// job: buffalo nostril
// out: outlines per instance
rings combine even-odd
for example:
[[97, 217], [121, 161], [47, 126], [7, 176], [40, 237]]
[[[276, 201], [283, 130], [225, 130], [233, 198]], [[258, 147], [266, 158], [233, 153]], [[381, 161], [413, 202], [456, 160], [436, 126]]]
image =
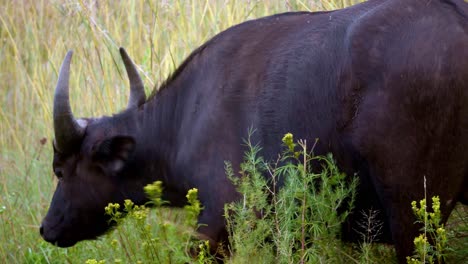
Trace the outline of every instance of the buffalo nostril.
[[44, 234], [43, 230], [43, 226], [41, 225], [39, 229], [41, 237], [42, 235], [43, 237], [43, 232]]

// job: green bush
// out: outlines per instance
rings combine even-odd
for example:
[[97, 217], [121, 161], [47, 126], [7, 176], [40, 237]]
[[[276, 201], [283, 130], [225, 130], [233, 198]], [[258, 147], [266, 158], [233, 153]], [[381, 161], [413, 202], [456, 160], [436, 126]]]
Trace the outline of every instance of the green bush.
[[[227, 162], [226, 167], [227, 173], [242, 195], [241, 201], [225, 205], [225, 211], [230, 237], [229, 245], [231, 252], [234, 256], [230, 262], [237, 263], [312, 263], [324, 262], [329, 263], [339, 263], [345, 260], [345, 254], [341, 254], [340, 227], [353, 205], [357, 183], [357, 177], [348, 177], [339, 171], [331, 155], [323, 156], [313, 156], [313, 149], [308, 151], [306, 141], [294, 142], [292, 134], [286, 134], [283, 140], [285, 150], [275, 163], [266, 162], [259, 154], [261, 147], [253, 145], [249, 138], [246, 143], [249, 149], [240, 168], [241, 177], [236, 177], [231, 165]], [[281, 181], [283, 184], [282, 188], [278, 188]]]

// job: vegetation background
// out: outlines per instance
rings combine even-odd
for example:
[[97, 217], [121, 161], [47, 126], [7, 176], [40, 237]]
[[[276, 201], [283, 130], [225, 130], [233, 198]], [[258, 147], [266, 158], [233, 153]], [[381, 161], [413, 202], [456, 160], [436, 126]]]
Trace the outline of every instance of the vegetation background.
[[[93, 116], [110, 115], [124, 108], [128, 98], [129, 90], [124, 68], [118, 52], [118, 47], [125, 47], [138, 66], [144, 80], [148, 94], [164, 80], [191, 51], [224, 29], [246, 20], [281, 12], [301, 10], [315, 11], [341, 8], [359, 1], [331, 0], [267, 0], [263, 1], [245, 0], [170, 0], [113, 1], [83, 0], [0, 0], [0, 211], [0, 263], [84, 263], [89, 259], [105, 259], [112, 262], [132, 262], [127, 258], [122, 258], [122, 241], [135, 245], [139, 238], [131, 236], [133, 227], [130, 223], [121, 228], [127, 230], [125, 237], [120, 232], [114, 232], [98, 241], [83, 242], [72, 248], [66, 249], [57, 248], [43, 241], [38, 232], [39, 225], [46, 212], [56, 184], [51, 168], [53, 131], [52, 124], [52, 100], [59, 67], [64, 56], [69, 48], [75, 51], [71, 69], [70, 95], [72, 108], [76, 116]], [[466, 258], [467, 238], [467, 208], [459, 208], [450, 224], [458, 227], [451, 229], [459, 239], [455, 244], [465, 249], [460, 259]], [[180, 212], [167, 210], [163, 212], [164, 218], [152, 220], [175, 222], [180, 221]]]

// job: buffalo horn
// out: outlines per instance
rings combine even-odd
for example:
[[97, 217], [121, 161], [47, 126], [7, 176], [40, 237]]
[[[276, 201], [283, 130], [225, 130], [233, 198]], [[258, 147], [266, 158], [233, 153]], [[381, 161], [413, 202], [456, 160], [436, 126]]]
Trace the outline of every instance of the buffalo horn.
[[70, 65], [73, 52], [69, 50], [61, 66], [55, 91], [54, 99], [53, 114], [54, 125], [55, 141], [56, 146], [60, 151], [65, 151], [73, 146], [76, 142], [80, 140], [84, 134], [84, 128], [80, 126], [73, 116], [70, 105], [69, 98], [69, 87]]
[[130, 96], [128, 104], [128, 108], [138, 107], [144, 103], [146, 99], [143, 82], [142, 81], [134, 64], [127, 53], [124, 48], [120, 48], [120, 53], [125, 66], [126, 70], [130, 83]]

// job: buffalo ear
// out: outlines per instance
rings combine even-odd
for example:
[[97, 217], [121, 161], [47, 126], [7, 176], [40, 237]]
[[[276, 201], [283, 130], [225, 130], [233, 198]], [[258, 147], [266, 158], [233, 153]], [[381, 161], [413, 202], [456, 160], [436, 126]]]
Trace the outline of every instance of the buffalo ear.
[[92, 156], [93, 160], [99, 163], [109, 169], [114, 173], [120, 171], [128, 160], [130, 156], [133, 152], [135, 148], [135, 141], [133, 137], [129, 136], [115, 136], [96, 143], [92, 149]]

